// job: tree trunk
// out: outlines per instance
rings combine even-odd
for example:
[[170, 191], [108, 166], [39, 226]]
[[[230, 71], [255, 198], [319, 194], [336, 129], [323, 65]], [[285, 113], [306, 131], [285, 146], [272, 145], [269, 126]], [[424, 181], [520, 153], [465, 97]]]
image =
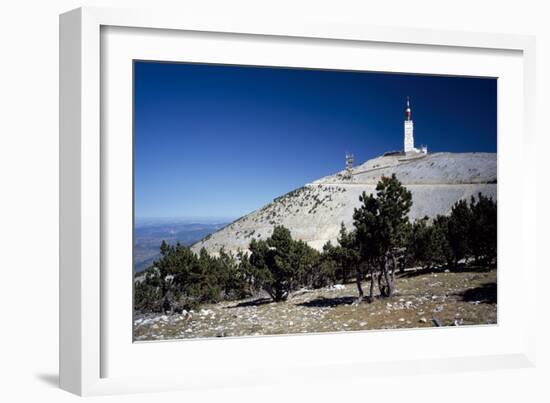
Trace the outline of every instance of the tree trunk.
[[383, 270], [381, 270], [378, 274], [378, 280], [377, 278], [378, 283], [378, 287], [381, 295], [382, 297], [386, 297], [385, 291], [385, 287], [383, 283]]
[[356, 273], [356, 283], [358, 290], [359, 295], [358, 298], [358, 302], [362, 301], [364, 293], [361, 285], [362, 278], [361, 271], [359, 268], [357, 268]]
[[385, 297], [391, 297], [393, 294], [393, 280], [390, 271], [388, 259], [385, 256], [379, 264], [381, 271], [378, 278], [378, 282], [381, 295]]
[[345, 284], [347, 283], [347, 270], [343, 265], [342, 267], [342, 276], [343, 280], [342, 283]]
[[391, 271], [391, 279], [392, 285], [395, 280], [395, 273], [397, 266], [397, 262], [394, 254], [392, 253], [390, 253], [390, 257], [392, 266]]
[[371, 279], [370, 283], [369, 302], [373, 302], [374, 300], [374, 295], [373, 297], [374, 289], [375, 275], [374, 270], [371, 266], [370, 271]]
[[399, 271], [401, 274], [405, 273], [406, 259], [406, 257], [402, 257], [404, 258], [400, 259], [399, 266]]
[[394, 285], [393, 277], [393, 273], [391, 276], [388, 270], [388, 266], [386, 262], [386, 269], [384, 272], [385, 282], [386, 280], [387, 286], [387, 293], [386, 291], [387, 297], [392, 297], [393, 293], [393, 283]]
[[167, 295], [165, 295], [162, 305], [162, 311], [163, 313], [172, 312], [172, 305]]

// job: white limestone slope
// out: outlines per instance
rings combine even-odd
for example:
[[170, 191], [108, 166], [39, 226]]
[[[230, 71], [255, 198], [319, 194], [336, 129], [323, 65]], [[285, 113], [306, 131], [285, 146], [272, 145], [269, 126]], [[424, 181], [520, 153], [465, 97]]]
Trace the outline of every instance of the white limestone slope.
[[488, 153], [434, 153], [422, 157], [415, 155], [406, 156], [402, 155], [382, 156], [368, 161], [354, 168], [352, 174], [352, 179], [345, 179], [344, 171], [322, 178], [277, 198], [271, 203], [242, 217], [192, 246], [193, 250], [198, 252], [204, 246], [208, 252], [215, 254], [223, 247], [227, 251], [246, 250], [252, 238], [263, 239], [271, 235], [274, 225], [283, 225], [290, 229], [293, 237], [307, 242], [311, 246], [319, 250], [328, 241], [336, 242], [341, 222], [351, 229], [353, 211], [359, 204], [359, 197], [362, 192], [375, 193], [376, 184], [381, 177], [395, 173], [398, 178], [412, 193], [413, 205], [410, 214], [412, 220], [426, 216], [433, 217], [439, 214], [448, 214], [456, 201], [469, 198], [481, 193], [496, 200], [497, 194], [497, 167], [496, 154]]

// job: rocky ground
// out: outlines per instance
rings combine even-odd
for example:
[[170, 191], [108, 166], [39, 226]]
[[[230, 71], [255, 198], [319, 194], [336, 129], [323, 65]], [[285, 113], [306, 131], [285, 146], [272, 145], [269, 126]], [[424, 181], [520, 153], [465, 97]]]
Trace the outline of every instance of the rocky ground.
[[[276, 303], [267, 298], [260, 298], [206, 305], [195, 311], [171, 315], [136, 315], [134, 323], [134, 336], [136, 341], [143, 341], [188, 338], [251, 336], [300, 333], [354, 331], [374, 329], [384, 329], [497, 324], [497, 269], [470, 268], [454, 272], [435, 270], [409, 270], [398, 276], [396, 294], [392, 299], [377, 298], [373, 303], [363, 302], [356, 304], [357, 290], [355, 283], [333, 286], [315, 290], [300, 290], [292, 294], [288, 301]], [[366, 292], [368, 288], [364, 282], [363, 286]]]

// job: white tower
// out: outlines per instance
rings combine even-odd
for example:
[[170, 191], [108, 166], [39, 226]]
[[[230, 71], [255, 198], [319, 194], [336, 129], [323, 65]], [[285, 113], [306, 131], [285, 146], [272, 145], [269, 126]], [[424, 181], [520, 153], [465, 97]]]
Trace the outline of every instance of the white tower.
[[404, 153], [417, 151], [414, 146], [413, 126], [413, 122], [411, 117], [411, 113], [410, 102], [409, 97], [407, 97], [406, 110], [404, 125]]

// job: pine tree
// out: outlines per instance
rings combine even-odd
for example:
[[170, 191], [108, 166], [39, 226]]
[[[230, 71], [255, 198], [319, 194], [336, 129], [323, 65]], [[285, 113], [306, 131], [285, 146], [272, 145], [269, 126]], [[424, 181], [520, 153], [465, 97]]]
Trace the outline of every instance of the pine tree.
[[397, 179], [394, 173], [390, 178], [383, 176], [376, 188], [376, 197], [363, 192], [359, 199], [362, 204], [359, 208], [354, 209], [354, 223], [359, 251], [362, 261], [367, 263], [371, 268], [371, 290], [374, 280], [374, 266], [378, 267], [378, 283], [381, 294], [387, 297], [392, 297], [394, 289], [394, 275], [397, 264], [397, 250], [405, 245], [405, 236], [408, 223], [408, 214], [412, 205], [412, 195]]
[[484, 260], [488, 263], [492, 262], [496, 258], [497, 248], [497, 205], [492, 199], [479, 193], [477, 201], [473, 196], [470, 201], [471, 219], [471, 224], [468, 238], [470, 245], [470, 251], [478, 263]]
[[467, 202], [464, 200], [459, 200], [452, 208], [447, 225], [447, 238], [452, 255], [452, 263], [455, 268], [458, 266], [459, 261], [466, 259], [470, 256], [470, 243], [468, 239], [471, 230], [472, 220], [472, 214]]
[[249, 263], [254, 269], [256, 283], [269, 294], [274, 301], [283, 301], [287, 299], [291, 292], [301, 286], [318, 286], [324, 282], [323, 277], [320, 272], [320, 254], [302, 241], [293, 240], [289, 230], [283, 226], [275, 226], [272, 235], [264, 241], [252, 240], [249, 246], [250, 252]]

